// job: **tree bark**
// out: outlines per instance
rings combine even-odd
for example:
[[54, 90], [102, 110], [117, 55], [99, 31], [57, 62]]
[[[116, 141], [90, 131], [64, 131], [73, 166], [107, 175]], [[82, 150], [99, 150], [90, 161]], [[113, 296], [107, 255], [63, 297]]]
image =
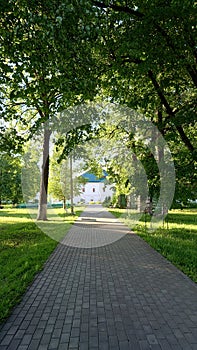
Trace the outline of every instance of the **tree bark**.
[[66, 197], [64, 195], [63, 200], [63, 209], [66, 210]]
[[70, 189], [71, 205], [71, 214], [74, 215], [74, 210], [73, 195], [73, 174], [72, 159], [72, 153], [70, 156]]
[[[158, 128], [160, 133], [161, 131], [162, 136], [164, 136], [164, 131], [162, 127], [163, 120], [162, 113], [162, 106], [160, 106], [160, 108], [158, 110]], [[163, 142], [161, 145], [159, 142], [158, 147], [158, 160], [159, 164], [163, 162], [164, 160], [164, 151]], [[158, 134], [158, 138], [159, 140], [159, 136]]]
[[44, 133], [43, 152], [43, 158], [42, 169], [40, 185], [40, 194], [38, 211], [37, 220], [43, 220], [43, 221], [47, 220], [47, 198], [48, 188], [49, 168], [49, 144], [51, 132], [46, 125], [44, 128]]
[[[164, 106], [166, 110], [166, 111], [171, 119], [172, 123], [173, 121], [174, 116], [175, 118], [176, 112], [175, 110], [174, 112], [167, 100], [162, 89], [156, 79], [152, 71], [150, 70], [149, 69], [148, 75], [151, 80], [156, 91], [159, 97], [161, 102]], [[173, 123], [179, 134], [181, 138], [185, 145], [192, 154], [194, 151], [194, 147], [190, 140], [185, 133], [182, 126], [180, 125], [176, 125], [176, 123]]]

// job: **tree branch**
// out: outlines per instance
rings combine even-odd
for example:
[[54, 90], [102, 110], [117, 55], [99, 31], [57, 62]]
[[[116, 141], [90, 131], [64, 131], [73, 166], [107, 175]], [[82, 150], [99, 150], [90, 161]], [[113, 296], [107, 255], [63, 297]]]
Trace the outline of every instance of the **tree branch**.
[[179, 126], [175, 125], [176, 128], [179, 133], [180, 136], [182, 140], [187, 147], [191, 152], [194, 152], [195, 148], [194, 147], [191, 143], [189, 139], [185, 133], [182, 127], [183, 126]]
[[126, 56], [121, 56], [122, 62], [123, 63], [132, 63], [139, 64], [143, 62], [143, 60], [138, 58]]
[[[136, 16], [138, 18], [144, 18], [146, 15], [136, 10], [131, 9], [127, 6], [123, 6], [111, 4], [104, 4], [103, 2], [97, 1], [93, 1], [93, 4], [98, 7], [103, 8], [109, 8], [115, 11], [122, 12]], [[168, 34], [159, 24], [154, 21], [153, 20], [153, 24], [158, 31], [166, 41], [168, 47], [172, 50], [176, 57], [185, 59], [185, 56], [179, 52], [178, 54], [173, 42]], [[190, 76], [195, 86], [197, 86], [197, 76], [196, 69], [189, 64], [188, 64], [184, 66], [186, 67], [186, 69]], [[195, 49], [195, 45], [194, 48], [194, 56], [196, 59]]]
[[98, 7], [104, 9], [109, 8], [119, 12], [123, 12], [129, 14], [131, 14], [139, 18], [143, 18], [144, 16], [145, 15], [136, 10], [132, 9], [127, 6], [123, 6], [111, 4], [104, 4], [103, 2], [97, 1], [93, 1], [93, 4]]
[[154, 76], [153, 72], [150, 69], [148, 72], [149, 79], [150, 78], [157, 93], [162, 103], [166, 109], [167, 113], [172, 117], [172, 116], [174, 117], [176, 113], [176, 111], [173, 111], [173, 110], [169, 104], [166, 98], [162, 89]]
[[187, 68], [188, 72], [190, 75], [192, 79], [192, 80], [196, 87], [197, 87], [197, 71], [195, 67], [194, 66], [192, 67], [191, 65], [187, 65]]
[[[175, 116], [178, 111], [179, 110], [173, 111], [173, 110], [167, 100], [162, 89], [154, 76], [152, 71], [149, 70], [148, 74], [151, 80], [160, 99], [170, 117], [175, 117]], [[176, 125], [176, 123], [174, 123], [174, 125], [178, 132], [182, 140], [188, 149], [189, 151], [194, 152], [194, 147], [185, 133], [182, 126], [180, 125]]]

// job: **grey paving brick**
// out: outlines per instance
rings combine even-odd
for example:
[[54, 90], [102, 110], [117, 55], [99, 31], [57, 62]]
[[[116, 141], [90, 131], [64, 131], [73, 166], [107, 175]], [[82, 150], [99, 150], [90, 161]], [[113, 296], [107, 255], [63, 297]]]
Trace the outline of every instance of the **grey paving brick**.
[[148, 336], [147, 334], [147, 339], [149, 343], [149, 344], [154, 345], [154, 344], [158, 344], [158, 342], [154, 334], [149, 334]]
[[81, 343], [80, 341], [79, 346], [79, 350], [87, 350], [89, 346], [88, 343], [89, 342], [83, 342]]
[[173, 344], [172, 347], [166, 339], [161, 339], [159, 342], [162, 350], [173, 350]]
[[[14, 309], [12, 314], [0, 328], [0, 350], [60, 350], [65, 349], [90, 350], [94, 349], [109, 350], [151, 350], [197, 350], [197, 286], [174, 267], [125, 226], [116, 222], [106, 210], [98, 206], [89, 206], [83, 215], [98, 218], [90, 223], [77, 220], [63, 240], [63, 244], [59, 244], [45, 265], [44, 269], [38, 274], [19, 305]], [[114, 235], [121, 234], [118, 240], [114, 240]]]
[[151, 344], [151, 349], [154, 350], [161, 350], [161, 348], [159, 344]]
[[19, 329], [16, 333], [14, 338], [17, 339], [22, 339], [25, 333], [25, 330], [23, 330]]
[[28, 350], [37, 350], [39, 347], [40, 340], [38, 339], [39, 340], [34, 340], [34, 338], [31, 342], [31, 343], [28, 348]]
[[59, 339], [57, 338], [52, 338], [50, 341], [49, 345], [48, 346], [49, 349], [51, 350], [55, 349], [53, 350], [58, 349]]
[[144, 340], [140, 340], [142, 341], [139, 341], [140, 349], [143, 350], [150, 350], [150, 343], [149, 345], [148, 341]]
[[32, 337], [32, 335], [30, 334], [25, 334], [23, 338], [22, 337], [21, 345], [29, 345], [31, 341]]
[[121, 341], [120, 340], [119, 345], [120, 350], [129, 350], [129, 342], [127, 341]]
[[13, 339], [9, 345], [7, 349], [10, 350], [16, 350], [20, 344], [21, 340], [19, 339]]
[[134, 336], [131, 338], [129, 338], [129, 349], [132, 350], [140, 350], [140, 345], [138, 341], [136, 340]]
[[118, 348], [119, 346], [119, 344], [117, 336], [109, 336], [109, 343], [110, 349]]
[[48, 350], [48, 345], [44, 344], [40, 344], [37, 349], [38, 350]]
[[41, 346], [42, 345], [46, 344], [46, 345], [50, 343], [51, 338], [51, 334], [47, 333], [45, 335], [44, 333], [40, 341]]
[[36, 329], [34, 335], [33, 334], [34, 339], [41, 339], [41, 338], [43, 335], [43, 329], [38, 329], [40, 328]]
[[107, 331], [103, 332], [99, 332], [98, 337], [99, 335], [99, 342], [104, 343], [108, 341], [108, 335]]
[[2, 340], [0, 345], [6, 346], [10, 344], [13, 338], [13, 335], [5, 335], [3, 339], [4, 340]]
[[12, 326], [8, 329], [7, 333], [8, 335], [12, 335], [16, 334], [17, 330], [18, 330], [18, 326]]
[[79, 337], [70, 337], [69, 343], [69, 347], [78, 347], [79, 343]]
[[52, 334], [52, 338], [60, 338], [62, 331], [61, 329], [57, 328], [55, 328]]
[[79, 338], [80, 338], [80, 342], [83, 343], [84, 343], [88, 342], [89, 336], [90, 335], [86, 332], [81, 332]]

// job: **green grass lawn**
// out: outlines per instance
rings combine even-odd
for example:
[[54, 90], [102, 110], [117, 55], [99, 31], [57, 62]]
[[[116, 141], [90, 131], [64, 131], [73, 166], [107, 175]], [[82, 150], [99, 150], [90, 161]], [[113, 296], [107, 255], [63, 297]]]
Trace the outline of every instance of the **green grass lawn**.
[[36, 213], [31, 213], [30, 217], [27, 209], [18, 209], [6, 208], [0, 210], [0, 322], [2, 322], [10, 313], [12, 309], [20, 300], [27, 287], [31, 282], [37, 272], [41, 270], [46, 260], [56, 247], [58, 243], [68, 230], [76, 218], [81, 212], [83, 208], [77, 208], [74, 216], [65, 213], [63, 209], [58, 209], [48, 210], [48, 214], [49, 220], [46, 222], [38, 222], [39, 228], [32, 220], [32, 216]]
[[[110, 209], [110, 212], [115, 216], [119, 218], [128, 226], [148, 243], [156, 250], [170, 261], [181, 270], [195, 282], [197, 282], [197, 210], [171, 210], [166, 218], [164, 226], [163, 225], [155, 231], [152, 231], [148, 229], [150, 225], [148, 221], [150, 220], [148, 214], [146, 217], [146, 221], [144, 216], [141, 217], [140, 222], [132, 219], [132, 214], [128, 216], [125, 210], [117, 209]], [[135, 218], [135, 214], [133, 211], [133, 215]]]

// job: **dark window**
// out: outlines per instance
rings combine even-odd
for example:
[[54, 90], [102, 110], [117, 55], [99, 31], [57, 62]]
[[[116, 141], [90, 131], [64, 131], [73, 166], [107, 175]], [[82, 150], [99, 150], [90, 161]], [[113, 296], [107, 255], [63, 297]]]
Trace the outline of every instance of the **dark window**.
[[95, 188], [93, 188], [93, 192], [95, 192]]
[[83, 188], [82, 191], [85, 192], [85, 188]]

